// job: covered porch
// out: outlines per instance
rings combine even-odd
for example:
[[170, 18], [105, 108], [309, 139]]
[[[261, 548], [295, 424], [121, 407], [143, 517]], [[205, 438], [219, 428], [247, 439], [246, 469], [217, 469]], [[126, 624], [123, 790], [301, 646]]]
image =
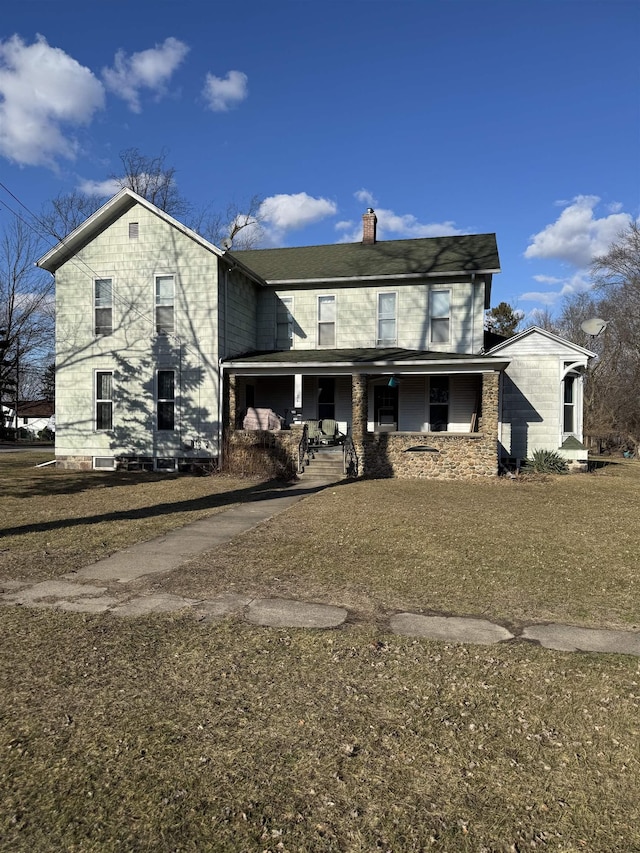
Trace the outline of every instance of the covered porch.
[[[452, 479], [496, 475], [498, 467], [499, 379], [507, 361], [489, 357], [409, 351], [373, 349], [369, 350], [278, 352], [254, 354], [228, 360], [222, 365], [225, 406], [224, 416], [229, 446], [268, 446], [289, 458], [292, 471], [304, 467], [306, 444], [318, 424], [335, 423], [345, 454], [344, 472], [366, 477], [435, 478]], [[280, 429], [247, 429], [247, 412], [271, 409], [280, 417]]]

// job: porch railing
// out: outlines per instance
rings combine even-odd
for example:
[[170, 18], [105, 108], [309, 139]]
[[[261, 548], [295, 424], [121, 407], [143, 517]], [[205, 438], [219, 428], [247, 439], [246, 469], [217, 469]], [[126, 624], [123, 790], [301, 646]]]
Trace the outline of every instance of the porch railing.
[[345, 439], [343, 445], [343, 473], [349, 477], [358, 477], [358, 458], [352, 438], [349, 434]]
[[307, 424], [304, 424], [300, 441], [298, 447], [298, 474], [303, 473], [306, 459], [306, 464], [309, 464], [309, 447], [308, 428]]

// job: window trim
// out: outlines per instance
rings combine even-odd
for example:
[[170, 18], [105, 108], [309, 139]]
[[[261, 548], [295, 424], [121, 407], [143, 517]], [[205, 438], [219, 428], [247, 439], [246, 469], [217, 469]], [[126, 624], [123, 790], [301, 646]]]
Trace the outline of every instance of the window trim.
[[[398, 301], [398, 291], [379, 291], [377, 294], [377, 307], [376, 330], [376, 347], [397, 346]], [[382, 316], [380, 303], [383, 296], [394, 296], [394, 302], [393, 315], [388, 317]], [[381, 333], [380, 322], [392, 320], [394, 328], [394, 334], [393, 338], [382, 338]]]
[[[578, 390], [578, 376], [573, 373], [567, 373], [562, 380], [562, 433], [563, 437], [578, 436], [578, 424], [577, 420], [578, 414], [577, 396]], [[569, 410], [571, 414], [572, 429], [566, 430], [566, 415]], [[571, 389], [571, 400], [567, 402], [567, 390]]]
[[[294, 345], [294, 319], [293, 315], [294, 305], [294, 296], [276, 296], [277, 300], [276, 305], [276, 337], [275, 341], [276, 349], [284, 347], [288, 344], [289, 349], [292, 349]], [[279, 330], [286, 327], [286, 344], [284, 343], [285, 337], [281, 335]], [[284, 321], [280, 319], [283, 315], [283, 311], [287, 313]]]
[[[451, 306], [452, 290], [449, 288], [431, 288], [429, 295], [429, 340], [430, 344], [447, 344], [451, 342]], [[447, 314], [435, 315], [433, 304], [435, 294], [442, 294], [446, 293], [448, 297]], [[447, 321], [447, 338], [444, 340], [434, 340], [434, 321]]]
[[[114, 415], [114, 369], [96, 369], [94, 372], [94, 431], [103, 433], [113, 431]], [[109, 375], [111, 379], [110, 397], [99, 397], [99, 377], [103, 375]], [[103, 420], [98, 414], [98, 406], [109, 404], [109, 426], [99, 426], [99, 421]]]
[[[317, 348], [331, 349], [336, 347], [337, 335], [337, 300], [335, 294], [318, 294], [316, 303], [317, 309]], [[333, 321], [321, 320], [321, 300], [330, 300], [333, 305]], [[331, 344], [321, 343], [321, 327], [327, 327], [333, 325], [333, 340]], [[326, 302], [323, 304], [330, 304]]]
[[[156, 273], [154, 276], [154, 327], [156, 335], [170, 335], [175, 333], [175, 303], [176, 273]], [[160, 302], [161, 297], [158, 291], [158, 283], [160, 279], [171, 279], [172, 283], [171, 302]], [[162, 328], [158, 320], [158, 309], [171, 307], [172, 315], [171, 329]]]
[[[157, 432], [175, 432], [176, 428], [176, 371], [172, 368], [160, 368], [156, 370], [155, 383], [155, 423]], [[168, 397], [160, 397], [160, 373], [170, 373], [172, 376], [171, 388], [172, 386], [172, 396]], [[172, 427], [160, 426], [160, 404], [170, 404], [172, 405], [172, 415], [171, 419], [172, 423]]]
[[[95, 338], [110, 336], [113, 332], [114, 298], [114, 278], [111, 276], [96, 276], [93, 280], [93, 333]], [[99, 297], [97, 291], [99, 282], [110, 282], [110, 299], [108, 305], [99, 303], [99, 301], [105, 297]], [[108, 331], [100, 331], [107, 328], [106, 324], [98, 324], [98, 311], [110, 311], [110, 322], [108, 327]]]

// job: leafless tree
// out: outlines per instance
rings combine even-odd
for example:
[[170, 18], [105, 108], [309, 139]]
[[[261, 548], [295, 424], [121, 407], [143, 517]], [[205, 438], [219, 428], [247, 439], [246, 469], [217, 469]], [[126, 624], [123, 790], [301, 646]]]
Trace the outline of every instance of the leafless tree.
[[52, 237], [56, 240], [61, 241], [90, 216], [105, 202], [107, 198], [97, 195], [85, 194], [75, 189], [70, 193], [61, 193], [46, 204], [39, 218], [42, 227], [48, 237]]
[[41, 245], [39, 236], [22, 220], [13, 218], [0, 237], [0, 327], [4, 344], [0, 368], [0, 391], [3, 395], [3, 400], [15, 398], [16, 392], [13, 386], [17, 378], [19, 382], [17, 392], [20, 397], [29, 390], [33, 372], [44, 360], [50, 360], [53, 349], [54, 310], [53, 301], [54, 282], [52, 276], [34, 267]]
[[166, 165], [166, 151], [162, 150], [160, 154], [155, 156], [144, 155], [138, 148], [130, 148], [122, 151], [119, 156], [122, 166], [122, 173], [108, 176], [122, 187], [128, 187], [163, 211], [179, 219], [183, 219], [188, 216], [191, 210], [191, 205], [180, 193], [177, 188], [175, 167]]
[[[565, 337], [596, 352], [599, 356], [592, 364], [588, 373], [585, 394], [585, 432], [601, 436], [609, 441], [613, 446], [626, 447], [637, 452], [640, 447], [640, 291], [640, 225], [632, 223], [618, 237], [605, 254], [594, 259], [591, 270], [594, 287], [590, 293], [576, 295], [565, 301], [559, 321]], [[582, 328], [583, 321], [597, 316], [606, 321], [606, 329], [597, 336], [589, 336]]]
[[223, 212], [212, 212], [210, 205], [198, 214], [191, 222], [191, 227], [216, 246], [223, 247], [226, 240], [230, 240], [234, 250], [257, 248], [263, 240], [263, 233], [261, 208], [262, 200], [259, 196], [255, 195], [245, 204], [229, 203]]

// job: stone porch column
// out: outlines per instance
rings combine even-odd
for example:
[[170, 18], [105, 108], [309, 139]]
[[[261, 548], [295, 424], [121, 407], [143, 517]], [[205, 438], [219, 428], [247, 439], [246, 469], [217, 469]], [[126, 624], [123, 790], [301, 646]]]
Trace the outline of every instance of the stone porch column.
[[486, 448], [487, 459], [497, 474], [499, 458], [498, 442], [499, 428], [499, 388], [500, 374], [497, 370], [489, 373], [484, 373], [482, 380], [482, 417], [481, 428], [484, 438], [484, 444]]
[[232, 431], [236, 429], [237, 408], [237, 376], [224, 373], [226, 388], [222, 389], [223, 396], [223, 423], [224, 429]]
[[361, 448], [364, 442], [367, 431], [368, 407], [368, 374], [352, 374], [352, 425], [351, 430], [353, 441], [357, 448]]

